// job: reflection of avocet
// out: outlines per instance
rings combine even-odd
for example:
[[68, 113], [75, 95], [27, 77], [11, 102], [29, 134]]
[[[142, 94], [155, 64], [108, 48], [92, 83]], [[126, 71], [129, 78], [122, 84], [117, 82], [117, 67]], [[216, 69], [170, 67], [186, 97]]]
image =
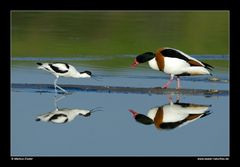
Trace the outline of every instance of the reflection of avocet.
[[95, 108], [90, 110], [80, 109], [68, 109], [66, 108], [62, 109], [58, 109], [58, 108], [54, 110], [54, 111], [43, 114], [37, 117], [36, 121], [50, 122], [55, 123], [66, 123], [72, 121], [76, 116], [80, 115], [86, 117], [91, 115], [91, 113], [98, 111], [100, 111], [99, 108]]
[[206, 105], [187, 103], [180, 103], [178, 100], [175, 104], [172, 101], [168, 104], [166, 104], [159, 107], [153, 108], [149, 110], [147, 116], [139, 113], [133, 110], [129, 109], [129, 112], [131, 112], [136, 121], [140, 122], [140, 123], [148, 125], [149, 124], [154, 124], [156, 128], [161, 129], [172, 129], [186, 125], [191, 122], [195, 121], [201, 118], [210, 114], [209, 107], [212, 105]]
[[82, 109], [74, 109], [62, 108], [60, 109], [58, 108], [56, 103], [64, 97], [66, 96], [62, 96], [59, 98], [54, 100], [54, 102], [56, 109], [54, 111], [39, 115], [36, 119], [36, 121], [50, 122], [55, 123], [61, 124], [62, 123], [66, 123], [71, 121], [77, 117], [78, 115], [81, 116], [87, 117], [91, 115], [92, 113], [97, 111], [101, 111], [101, 107], [98, 107], [90, 110]]

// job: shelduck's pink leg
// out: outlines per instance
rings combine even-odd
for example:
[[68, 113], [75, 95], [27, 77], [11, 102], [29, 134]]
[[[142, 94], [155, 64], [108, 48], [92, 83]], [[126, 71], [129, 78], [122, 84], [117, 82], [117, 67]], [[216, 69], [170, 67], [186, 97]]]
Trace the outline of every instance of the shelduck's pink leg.
[[163, 85], [164, 90], [166, 88], [168, 88], [168, 87], [173, 80], [174, 79], [174, 75], [171, 74], [170, 80], [166, 83]]

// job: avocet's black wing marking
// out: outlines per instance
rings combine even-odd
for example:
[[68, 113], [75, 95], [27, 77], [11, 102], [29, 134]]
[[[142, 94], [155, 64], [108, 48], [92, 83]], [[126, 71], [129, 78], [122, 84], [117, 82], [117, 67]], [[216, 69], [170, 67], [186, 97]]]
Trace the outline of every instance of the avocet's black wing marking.
[[49, 64], [49, 65], [52, 69], [53, 70], [57, 73], [64, 73], [68, 72], [69, 68], [69, 65], [64, 63], [56, 63], [54, 64]]
[[67, 115], [63, 114], [55, 114], [48, 120], [50, 121], [54, 121], [58, 119], [62, 118], [66, 119], [62, 122], [65, 123], [69, 120], [68, 119]]

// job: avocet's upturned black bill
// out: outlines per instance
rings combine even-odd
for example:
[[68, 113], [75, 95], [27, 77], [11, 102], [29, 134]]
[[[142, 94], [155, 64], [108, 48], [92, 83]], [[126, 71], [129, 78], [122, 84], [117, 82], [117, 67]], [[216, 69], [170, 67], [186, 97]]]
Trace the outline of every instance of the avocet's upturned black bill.
[[180, 89], [180, 76], [184, 76], [201, 75], [208, 74], [212, 75], [209, 70], [212, 70], [212, 66], [206, 63], [200, 61], [176, 49], [170, 48], [159, 48], [156, 53], [151, 52], [147, 52], [137, 56], [134, 61], [134, 62], [131, 67], [136, 67], [138, 64], [148, 62], [149, 66], [153, 69], [156, 70], [161, 71], [167, 74], [170, 74], [171, 76], [170, 80], [165, 84], [164, 83], [163, 88], [168, 88], [168, 87], [173, 80], [175, 75], [177, 78], [177, 89]]
[[57, 78], [54, 81], [55, 92], [57, 93], [56, 87], [57, 88], [58, 88], [64, 92], [67, 93], [67, 91], [62, 88], [61, 87], [57, 85], [57, 81], [59, 77], [65, 77], [82, 78], [90, 78], [92, 75], [93, 74], [89, 71], [78, 72], [75, 68], [75, 67], [69, 64], [65, 63], [39, 63], [39, 62], [35, 64], [39, 65], [38, 68], [39, 69], [41, 69], [53, 74]]

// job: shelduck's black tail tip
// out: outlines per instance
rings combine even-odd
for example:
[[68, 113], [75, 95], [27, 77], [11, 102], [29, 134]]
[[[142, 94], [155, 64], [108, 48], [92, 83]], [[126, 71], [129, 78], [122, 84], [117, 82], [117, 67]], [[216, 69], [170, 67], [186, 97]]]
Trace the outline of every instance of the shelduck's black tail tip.
[[41, 66], [43, 64], [38, 62], [36, 64]]

